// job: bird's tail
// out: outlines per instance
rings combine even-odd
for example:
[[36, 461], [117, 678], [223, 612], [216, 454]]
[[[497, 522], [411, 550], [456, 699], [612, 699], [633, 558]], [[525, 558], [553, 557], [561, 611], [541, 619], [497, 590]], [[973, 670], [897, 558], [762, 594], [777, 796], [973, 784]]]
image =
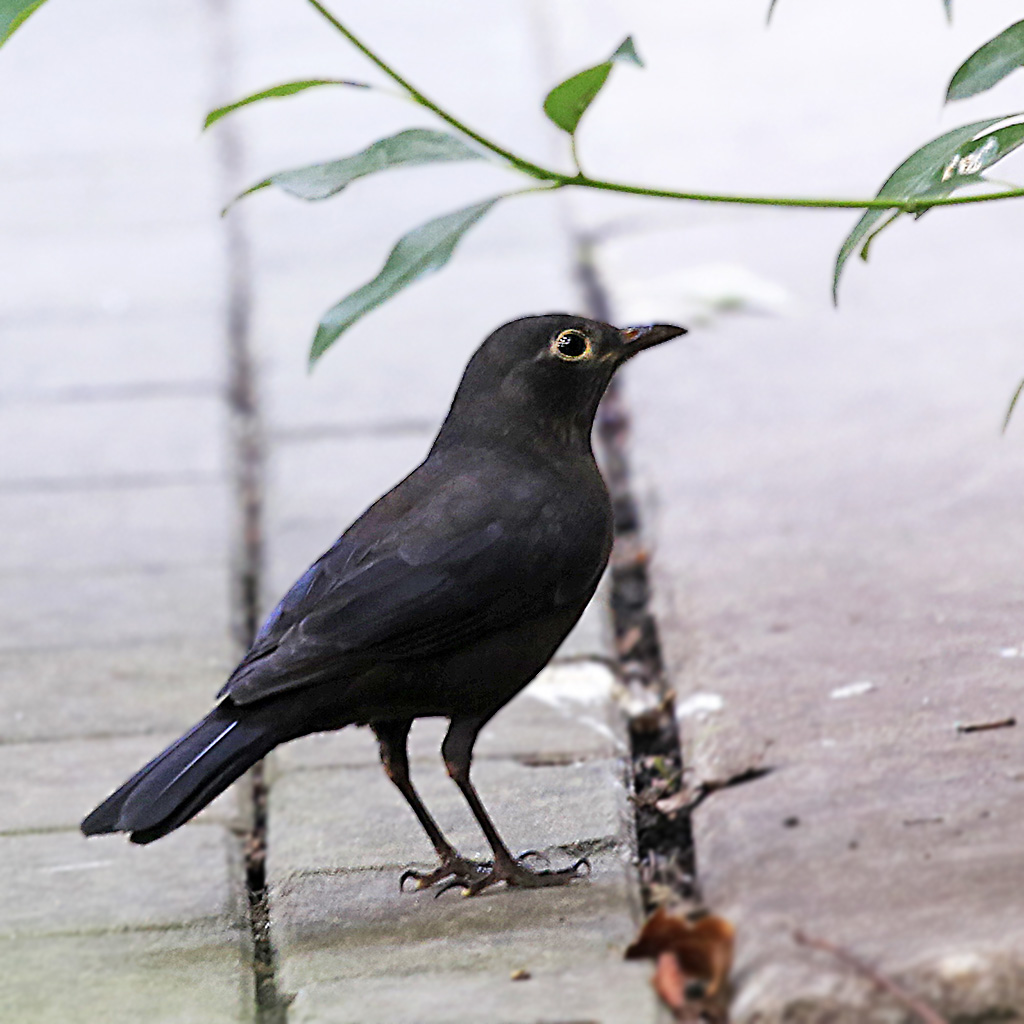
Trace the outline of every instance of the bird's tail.
[[129, 831], [131, 842], [145, 844], [164, 836], [194, 816], [285, 737], [274, 722], [274, 716], [224, 702], [138, 772], [84, 819], [80, 827], [86, 835]]

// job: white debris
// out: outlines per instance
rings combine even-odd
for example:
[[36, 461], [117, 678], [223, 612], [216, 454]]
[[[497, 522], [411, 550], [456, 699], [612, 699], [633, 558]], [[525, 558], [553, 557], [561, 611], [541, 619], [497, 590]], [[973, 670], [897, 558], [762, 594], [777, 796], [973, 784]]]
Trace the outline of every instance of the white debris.
[[707, 692], [699, 692], [694, 694], [677, 704], [675, 710], [677, 718], [683, 718], [693, 716], [703, 715], [720, 711], [724, 706], [724, 700], [721, 695]]
[[108, 866], [113, 864], [114, 860], [95, 860], [97, 861], [80, 862], [76, 863], [41, 867], [36, 869], [43, 873], [61, 873], [95, 869]]
[[858, 681], [832, 690], [829, 696], [833, 699], [845, 699], [863, 695], [870, 692], [876, 688], [875, 683], [868, 681]]
[[621, 280], [616, 296], [617, 313], [623, 322], [639, 322], [663, 320], [691, 323], [710, 323], [722, 315], [735, 312], [774, 315], [784, 315], [790, 312], [793, 302], [789, 293], [780, 285], [759, 275], [739, 264], [713, 263], [651, 277]]
[[578, 662], [555, 662], [542, 671], [530, 686], [528, 692], [530, 696], [551, 707], [565, 717], [574, 719], [620, 746], [619, 738], [608, 723], [607, 707], [611, 700], [616, 681], [614, 675], [607, 666], [598, 662], [582, 660]]
[[1017, 647], [1005, 647], [999, 650], [999, 656], [1003, 658], [1015, 658], [1020, 656], [1020, 649]]
[[614, 676], [607, 666], [596, 661], [581, 660], [577, 662], [556, 662], [541, 672], [530, 686], [529, 691], [531, 696], [553, 707], [565, 708], [565, 706], [582, 704], [597, 705], [610, 701], [615, 681]]

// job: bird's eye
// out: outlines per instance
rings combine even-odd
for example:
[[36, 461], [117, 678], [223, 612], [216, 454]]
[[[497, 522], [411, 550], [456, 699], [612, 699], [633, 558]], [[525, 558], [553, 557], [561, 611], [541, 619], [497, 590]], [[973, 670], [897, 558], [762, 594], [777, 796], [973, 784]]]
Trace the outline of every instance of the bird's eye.
[[577, 361], [586, 357], [590, 354], [592, 346], [589, 337], [580, 330], [569, 329], [559, 333], [554, 339], [551, 347], [553, 354], [566, 361]]

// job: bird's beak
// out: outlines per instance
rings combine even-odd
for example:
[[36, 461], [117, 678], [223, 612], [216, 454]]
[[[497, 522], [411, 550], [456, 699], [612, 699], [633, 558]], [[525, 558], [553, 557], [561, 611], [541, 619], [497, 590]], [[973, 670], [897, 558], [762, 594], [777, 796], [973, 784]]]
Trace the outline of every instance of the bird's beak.
[[679, 336], [687, 333], [687, 329], [682, 327], [664, 324], [652, 324], [654, 325], [632, 326], [620, 330], [620, 337], [623, 343], [622, 354], [623, 359], [629, 359], [638, 352], [649, 348]]

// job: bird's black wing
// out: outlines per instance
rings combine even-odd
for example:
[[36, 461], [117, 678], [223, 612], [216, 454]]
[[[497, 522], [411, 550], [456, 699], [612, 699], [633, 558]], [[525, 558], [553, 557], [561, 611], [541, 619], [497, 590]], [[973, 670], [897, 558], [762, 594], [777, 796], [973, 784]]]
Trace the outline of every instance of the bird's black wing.
[[302, 576], [272, 614], [222, 691], [238, 703], [248, 703], [287, 690], [359, 673], [374, 664], [436, 657], [523, 619], [543, 616], [576, 599], [591, 584], [594, 573], [569, 588], [564, 551], [547, 536], [535, 503], [524, 499], [509, 503], [479, 479], [462, 478], [435, 489], [406, 481], [375, 505]]

